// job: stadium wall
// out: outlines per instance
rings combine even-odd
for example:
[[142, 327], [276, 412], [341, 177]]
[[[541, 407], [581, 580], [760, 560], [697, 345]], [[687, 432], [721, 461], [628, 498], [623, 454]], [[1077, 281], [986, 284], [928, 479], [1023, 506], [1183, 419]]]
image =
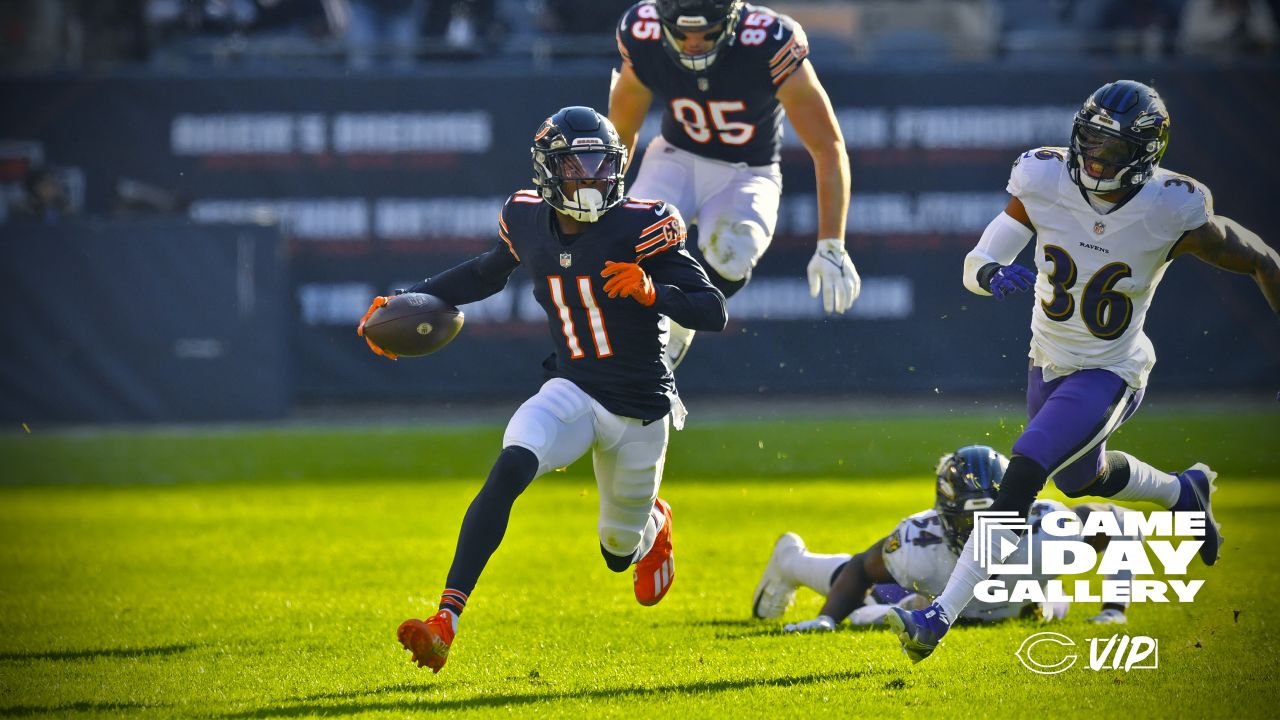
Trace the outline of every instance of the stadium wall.
[[[167, 191], [195, 226], [278, 224], [285, 237], [290, 268], [289, 315], [289, 375], [300, 399], [481, 398], [530, 392], [540, 381], [539, 362], [552, 344], [520, 271], [503, 294], [466, 309], [468, 324], [458, 342], [431, 360], [389, 363], [370, 354], [353, 330], [372, 296], [409, 283], [491, 246], [498, 208], [509, 192], [529, 185], [529, 135], [542, 118], [565, 104], [607, 104], [607, 66], [551, 76], [477, 70], [388, 77], [298, 76], [122, 77], [0, 80], [7, 105], [25, 111], [0, 117], [8, 164], [35, 153], [47, 163], [79, 169], [84, 211], [96, 217], [119, 213], [128, 183]], [[1280, 178], [1271, 154], [1257, 150], [1261, 132], [1279, 115], [1280, 77], [1272, 67], [1221, 69], [1201, 66], [827, 70], [818, 64], [849, 146], [854, 181], [848, 245], [865, 282], [862, 297], [846, 317], [825, 320], [803, 281], [815, 231], [814, 182], [808, 155], [789, 134], [783, 157], [786, 185], [778, 232], [751, 285], [731, 302], [727, 332], [702, 338], [679, 375], [682, 386], [706, 394], [792, 393], [857, 394], [1017, 392], [1023, 385], [1030, 302], [997, 303], [970, 295], [960, 284], [961, 260], [989, 219], [1003, 207], [1009, 164], [1028, 147], [1065, 144], [1072, 112], [1094, 87], [1121, 76], [1154, 81], [1173, 111], [1173, 140], [1164, 165], [1209, 184], [1220, 211], [1255, 229], [1275, 245], [1280, 223], [1268, 207]], [[1202, 391], [1267, 389], [1280, 369], [1280, 340], [1272, 315], [1251, 281], [1184, 260], [1171, 267], [1147, 324], [1161, 357], [1152, 382], [1159, 388]], [[0, 229], [12, 244], [50, 242], [10, 226]], [[180, 247], [200, 235], [175, 232], [167, 241]]]
[[0, 248], [0, 314], [4, 352], [0, 354], [0, 414], [15, 426], [19, 422], [118, 422], [276, 418], [288, 412], [293, 394], [287, 344], [289, 283], [280, 234], [274, 227], [194, 225], [182, 220], [77, 221], [54, 224], [22, 222], [6, 225]]

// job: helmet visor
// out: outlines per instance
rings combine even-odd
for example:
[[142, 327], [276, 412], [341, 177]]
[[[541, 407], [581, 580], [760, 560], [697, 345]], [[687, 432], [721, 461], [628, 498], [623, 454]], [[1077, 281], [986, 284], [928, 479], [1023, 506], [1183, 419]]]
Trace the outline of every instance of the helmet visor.
[[1089, 125], [1082, 125], [1077, 134], [1077, 151], [1081, 158], [1081, 166], [1085, 173], [1096, 179], [1112, 179], [1135, 159], [1138, 149], [1136, 143], [1120, 136]]
[[595, 152], [578, 152], [566, 153], [552, 157], [552, 171], [563, 180], [588, 180], [613, 181], [620, 173], [619, 159], [618, 153], [597, 151]]

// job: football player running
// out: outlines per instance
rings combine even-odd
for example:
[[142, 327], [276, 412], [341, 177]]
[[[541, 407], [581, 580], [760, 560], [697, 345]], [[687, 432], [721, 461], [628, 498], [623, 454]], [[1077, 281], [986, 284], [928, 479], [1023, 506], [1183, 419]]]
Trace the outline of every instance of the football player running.
[[[398, 638], [417, 663], [438, 673], [445, 663], [463, 611], [485, 565], [502, 540], [514, 501], [534, 479], [591, 451], [600, 495], [598, 535], [605, 564], [616, 573], [634, 568], [634, 596], [644, 606], [663, 600], [674, 578], [671, 507], [658, 496], [671, 424], [680, 430], [685, 414], [663, 354], [668, 323], [673, 320], [693, 329], [719, 331], [726, 323], [724, 298], [684, 247], [685, 227], [676, 208], [664, 202], [631, 200], [624, 195], [622, 176], [626, 152], [609, 120], [587, 106], [561, 109], [541, 125], [531, 146], [535, 190], [516, 191], [503, 206], [498, 221], [498, 241], [490, 251], [414, 285], [408, 291], [432, 294], [456, 306], [475, 302], [500, 292], [517, 266], [524, 265], [533, 277], [533, 296], [544, 310], [557, 355], [550, 379], [514, 413], [506, 428], [501, 450], [488, 478], [466, 512], [438, 612], [426, 620], [409, 619], [398, 628]], [[387, 301], [377, 297], [369, 313]]]
[[[1027, 394], [1028, 424], [1015, 442], [1008, 470], [991, 510], [1026, 513], [1049, 477], [1068, 497], [1095, 496], [1128, 501], [1149, 501], [1173, 511], [1204, 511], [1206, 531], [1199, 556], [1209, 566], [1217, 560], [1222, 539], [1209, 502], [1216, 474], [1201, 462], [1177, 474], [1162, 471], [1127, 453], [1105, 450], [1106, 439], [1137, 410], [1156, 356], [1142, 324], [1157, 286], [1171, 260], [1189, 254], [1215, 267], [1252, 276], [1271, 308], [1280, 314], [1280, 255], [1238, 222], [1214, 214], [1212, 196], [1203, 183], [1158, 166], [1169, 142], [1170, 115], [1154, 88], [1124, 79], [1095, 90], [1075, 115], [1069, 146], [1029, 150], [1015, 162], [1007, 188], [1012, 198], [965, 259], [963, 281], [971, 292], [1000, 299], [1033, 288], [1035, 294]], [[973, 597], [973, 588], [989, 575], [974, 556], [972, 538], [962, 553], [943, 593], [925, 610], [894, 609], [887, 618], [913, 663], [925, 659]], [[1012, 263], [1031, 237], [1036, 237], [1035, 272]], [[1015, 543], [1016, 533], [997, 529], [996, 535]]]
[[[786, 533], [777, 541], [754, 595], [752, 613], [757, 618], [780, 618], [792, 604], [798, 587], [806, 586], [827, 598], [817, 618], [784, 626], [786, 632], [830, 631], [847, 617], [854, 626], [881, 623], [892, 607], [923, 608], [942, 590], [974, 525], [973, 512], [991, 506], [1009, 460], [988, 446], [966, 446], [942, 458], [937, 467], [935, 507], [905, 518], [891, 533], [856, 555], [811, 553], [796, 533]], [[1046, 620], [1065, 618], [1070, 603], [1000, 602], [973, 602], [960, 615], [961, 621], [986, 622], [1037, 615]], [[1046, 540], [1062, 540], [1061, 535], [1050, 536], [1036, 524], [1045, 514], [1069, 510], [1063, 503], [1042, 499], [1033, 504], [1028, 522], [1037, 527], [1037, 548]], [[1127, 604], [1108, 603], [1089, 621], [1097, 623], [1125, 623]], [[1084, 522], [1090, 512], [1116, 512], [1111, 505], [1085, 504], [1072, 508]], [[1054, 577], [1041, 571], [1040, 557], [1032, 557], [1030, 580], [1043, 584]], [[1105, 535], [1065, 538], [1087, 541], [1100, 551], [1110, 542]], [[1024, 543], [1010, 558], [1010, 562], [1025, 563], [1027, 550]], [[1122, 572], [1117, 579], [1127, 579], [1129, 573]]]
[[[625, 145], [634, 152], [641, 126], [655, 96], [662, 104], [662, 130], [649, 144], [632, 192], [637, 197], [656, 198], [675, 204], [690, 222], [698, 223], [698, 248], [711, 280], [728, 298], [743, 287], [770, 243], [776, 226], [782, 183], [779, 162], [784, 112], [814, 161], [817, 183], [818, 241], [807, 271], [811, 295], [821, 294], [826, 313], [845, 313], [860, 293], [860, 278], [845, 250], [844, 237], [850, 187], [848, 159], [841, 131], [826, 93], [809, 61], [806, 35], [794, 19], [738, 0], [646, 0], [628, 9], [616, 30], [622, 61], [611, 88], [609, 114]], [[676, 322], [667, 352], [672, 368], [682, 360], [695, 330]]]

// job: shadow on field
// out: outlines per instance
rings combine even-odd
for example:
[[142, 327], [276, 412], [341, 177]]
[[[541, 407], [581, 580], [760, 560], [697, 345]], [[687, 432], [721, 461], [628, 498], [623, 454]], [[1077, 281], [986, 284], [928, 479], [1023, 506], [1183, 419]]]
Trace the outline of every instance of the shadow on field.
[[[715, 628], [715, 638], [721, 640], [731, 640], [750, 639], [765, 636], [780, 636], [785, 634], [783, 628], [785, 624], [779, 620], [762, 620], [748, 619], [742, 620], [714, 619], [693, 621], [685, 623], [690, 626]], [[841, 633], [878, 632], [884, 628], [879, 625], [854, 626], [843, 624], [835, 631]], [[798, 618], [790, 622], [799, 622]]]
[[0, 707], [0, 717], [22, 717], [51, 714], [62, 716], [75, 712], [90, 712], [97, 713], [131, 711], [136, 711], [148, 709], [155, 709], [162, 706], [138, 704], [134, 703], [90, 702], [79, 702], [66, 704], [45, 706], [22, 706]]
[[[792, 687], [832, 681], [852, 681], [874, 673], [892, 673], [892, 668], [873, 671], [848, 671], [779, 678], [752, 678], [736, 680], [707, 681], [644, 687], [629, 687], [607, 688], [577, 692], [515, 693], [488, 695], [433, 701], [419, 700], [346, 702], [334, 704], [310, 702], [286, 707], [268, 707], [220, 716], [228, 720], [270, 717], [337, 716], [380, 711], [441, 711], [511, 707], [547, 702], [583, 700], [614, 700], [630, 696], [639, 697], [667, 695], [700, 695], [741, 690], [759, 687]], [[369, 695], [407, 691], [404, 683], [367, 691]], [[332, 696], [320, 695], [300, 698], [305, 702]], [[431, 690], [431, 686], [414, 686], [417, 691]]]
[[685, 623], [693, 627], [710, 628], [714, 629], [715, 638], [721, 640], [735, 640], [755, 638], [763, 636], [781, 634], [780, 626], [763, 623], [757, 620], [721, 619], [712, 620], [699, 620]]
[[129, 659], [171, 655], [194, 649], [200, 646], [193, 644], [174, 644], [160, 646], [133, 648], [108, 648], [98, 649], [0, 653], [0, 661], [51, 660], [76, 660], [102, 658], [116, 658]]

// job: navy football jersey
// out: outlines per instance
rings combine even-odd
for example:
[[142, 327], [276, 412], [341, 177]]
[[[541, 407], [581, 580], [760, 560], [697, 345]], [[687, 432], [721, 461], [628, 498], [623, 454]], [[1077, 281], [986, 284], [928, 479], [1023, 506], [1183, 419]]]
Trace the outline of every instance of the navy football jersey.
[[[562, 235], [556, 226], [555, 211], [530, 189], [512, 194], [499, 215], [499, 244], [488, 253], [413, 286], [412, 291], [430, 293], [456, 305], [477, 301], [501, 290], [512, 271], [521, 264], [531, 273], [534, 297], [546, 313], [557, 360], [552, 374], [572, 381], [612, 413], [644, 420], [658, 420], [670, 412], [676, 391], [673, 374], [664, 361], [666, 316], [691, 329], [722, 330], [726, 320], [723, 295], [710, 283], [701, 265], [684, 250], [685, 226], [675, 207], [660, 201], [625, 200], [577, 235]], [[602, 290], [607, 278], [600, 276], [606, 261], [639, 263], [655, 283], [655, 305], [647, 307], [628, 297], [609, 298]]]
[[777, 88], [801, 66], [809, 52], [806, 36], [798, 23], [765, 7], [744, 4], [738, 11], [737, 35], [733, 44], [723, 48], [707, 72], [696, 74], [675, 62], [664, 49], [658, 15], [653, 3], [646, 1], [629, 8], [616, 31], [623, 62], [631, 66], [639, 80], [663, 103], [662, 135], [672, 145], [707, 158], [756, 166], [777, 162], [780, 157], [783, 111], [775, 95]]

